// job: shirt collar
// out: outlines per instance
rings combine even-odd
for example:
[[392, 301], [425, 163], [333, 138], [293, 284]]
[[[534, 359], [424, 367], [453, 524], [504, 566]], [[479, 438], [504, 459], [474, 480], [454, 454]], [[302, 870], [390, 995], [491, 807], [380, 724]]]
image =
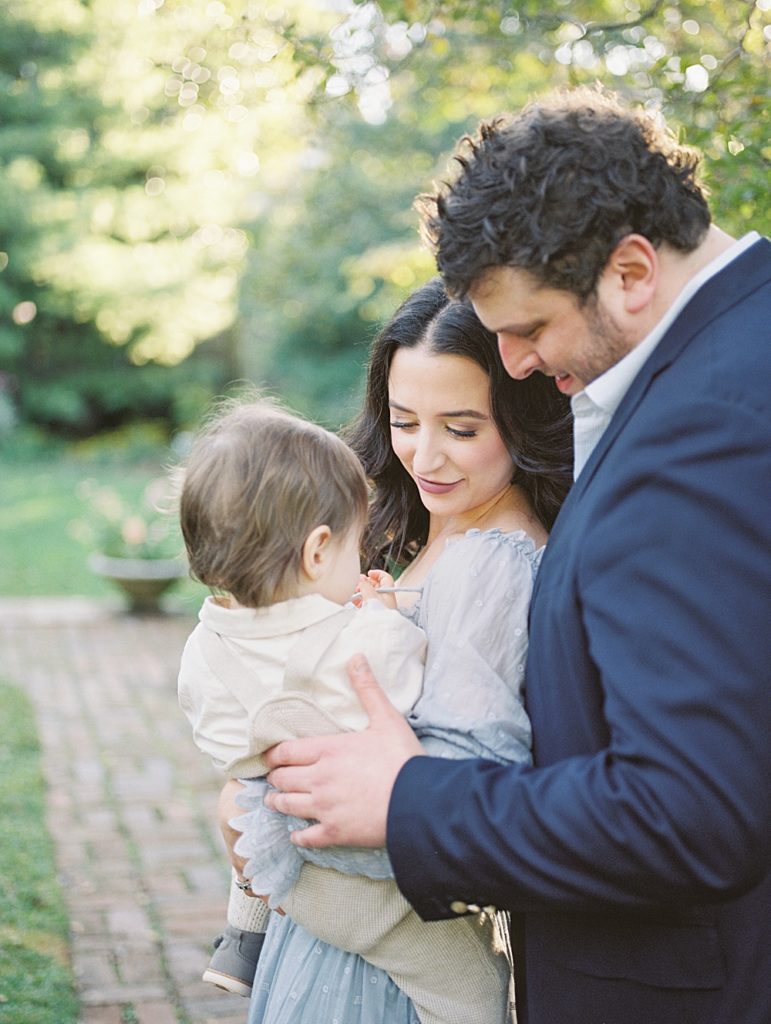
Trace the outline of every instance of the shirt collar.
[[696, 292], [708, 281], [759, 239], [759, 232], [752, 231], [745, 235], [708, 264], [686, 284], [662, 318], [645, 338], [617, 363], [594, 380], [573, 399], [578, 399], [583, 394], [596, 406], [610, 415], [614, 413], [638, 373], [668, 329]]
[[241, 606], [228, 607], [211, 596], [206, 597], [199, 613], [199, 621], [214, 631], [225, 636], [241, 638], [262, 638], [286, 634], [302, 630], [339, 612], [342, 606], [316, 594], [310, 594], [305, 596], [254, 609]]

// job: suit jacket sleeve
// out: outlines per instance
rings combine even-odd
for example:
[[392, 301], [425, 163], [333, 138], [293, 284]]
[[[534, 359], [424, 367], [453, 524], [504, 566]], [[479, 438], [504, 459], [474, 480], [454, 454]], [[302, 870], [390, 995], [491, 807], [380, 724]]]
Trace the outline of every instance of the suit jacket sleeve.
[[[669, 401], [670, 414], [659, 417], [660, 402], [652, 403], [615, 458], [607, 456], [602, 475], [586, 492], [587, 516], [575, 505], [547, 552], [533, 608], [527, 688], [551, 695], [552, 705], [533, 716], [537, 768], [499, 766], [479, 760], [449, 763], [427, 758], [412, 759], [399, 774], [389, 809], [388, 848], [400, 889], [426, 919], [450, 915], [449, 902], [459, 899], [517, 909], [638, 907], [726, 899], [750, 888], [767, 869], [771, 842], [771, 703], [769, 699], [771, 538], [768, 401], [738, 401], [727, 386], [704, 399]], [[575, 708], [565, 721], [561, 704]]]

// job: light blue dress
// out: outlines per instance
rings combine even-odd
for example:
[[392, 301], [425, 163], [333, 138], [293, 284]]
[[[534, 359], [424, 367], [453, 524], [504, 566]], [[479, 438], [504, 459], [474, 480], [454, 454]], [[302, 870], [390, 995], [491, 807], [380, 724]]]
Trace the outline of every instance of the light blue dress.
[[[471, 531], [450, 542], [427, 576], [418, 602], [408, 614], [427, 634], [428, 648], [423, 691], [408, 719], [430, 755], [453, 758], [480, 757], [506, 763], [530, 760], [531, 736], [522, 693], [527, 642], [527, 615], [533, 583], [542, 552], [524, 532]], [[361, 957], [321, 942], [288, 917], [273, 914], [255, 977], [248, 1024], [420, 1024], [411, 1002], [385, 972], [366, 963]], [[304, 859], [351, 874], [364, 874], [374, 878], [393, 878], [386, 851], [339, 848], [301, 851], [288, 841], [289, 832], [307, 823], [268, 811], [261, 800], [268, 784], [261, 780], [251, 780], [239, 800], [249, 813], [237, 820], [244, 833], [239, 842], [252, 858], [246, 872], [253, 875], [255, 890], [271, 893], [274, 907], [295, 882]]]

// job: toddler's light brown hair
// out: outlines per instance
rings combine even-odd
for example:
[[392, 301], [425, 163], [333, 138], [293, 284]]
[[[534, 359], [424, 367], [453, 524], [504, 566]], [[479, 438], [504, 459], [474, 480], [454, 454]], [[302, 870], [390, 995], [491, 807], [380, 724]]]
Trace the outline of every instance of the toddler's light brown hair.
[[226, 405], [205, 424], [194, 442], [186, 464], [180, 498], [180, 520], [192, 574], [211, 589], [228, 592], [243, 606], [258, 608], [294, 596], [299, 579], [304, 541], [316, 526], [328, 525], [335, 540], [364, 525], [367, 511], [367, 484], [360, 462], [342, 440], [329, 431], [285, 411], [269, 400]]

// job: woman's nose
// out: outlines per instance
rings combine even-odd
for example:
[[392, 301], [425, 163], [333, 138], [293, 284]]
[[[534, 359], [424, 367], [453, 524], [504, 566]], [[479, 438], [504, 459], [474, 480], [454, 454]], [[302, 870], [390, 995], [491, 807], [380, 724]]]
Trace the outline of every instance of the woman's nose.
[[438, 440], [433, 431], [421, 430], [415, 439], [415, 446], [413, 458], [413, 468], [418, 475], [425, 475], [441, 466], [443, 457]]

